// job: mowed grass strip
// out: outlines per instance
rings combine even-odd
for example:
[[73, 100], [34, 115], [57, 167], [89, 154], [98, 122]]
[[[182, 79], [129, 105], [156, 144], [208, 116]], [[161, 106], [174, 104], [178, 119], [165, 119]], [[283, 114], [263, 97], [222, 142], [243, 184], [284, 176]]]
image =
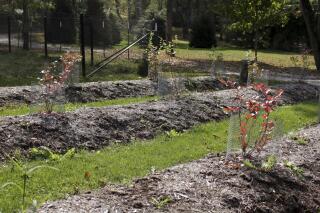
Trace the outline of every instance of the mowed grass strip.
[[[39, 204], [46, 201], [65, 197], [67, 195], [78, 193], [79, 191], [98, 188], [108, 183], [129, 183], [134, 178], [145, 176], [153, 169], [160, 170], [167, 168], [171, 166], [201, 158], [210, 153], [226, 151], [226, 144], [229, 119], [219, 122], [212, 122], [200, 125], [195, 127], [191, 130], [178, 135], [174, 134], [170, 136], [166, 134], [161, 135], [152, 140], [144, 141], [137, 141], [127, 145], [116, 145], [109, 147], [97, 152], [91, 152], [83, 151], [77, 154], [74, 158], [57, 162], [33, 161], [24, 163], [29, 167], [40, 165], [49, 165], [60, 169], [57, 171], [42, 169], [33, 174], [28, 181], [27, 192], [27, 197], [28, 204], [32, 204], [32, 200], [37, 200]], [[317, 121], [318, 106], [317, 103], [303, 103], [295, 105], [279, 107], [272, 116], [283, 119], [283, 127], [284, 133], [296, 130]], [[20, 207], [21, 203], [21, 192], [14, 187], [3, 190], [0, 194], [0, 211], [5, 212], [12, 212]], [[15, 182], [21, 184], [21, 174], [10, 164], [5, 164], [0, 167], [0, 186], [8, 182]]]
[[[82, 103], [68, 103], [61, 107], [60, 108], [64, 109], [66, 111], [74, 111], [77, 109], [85, 107], [101, 107], [119, 105], [126, 105], [138, 103], [142, 103], [150, 101], [154, 101], [158, 100], [158, 97], [154, 96], [140, 96], [142, 97], [123, 98], [108, 100], [94, 102]], [[0, 117], [9, 116], [13, 116], [26, 115], [32, 113], [39, 112], [42, 110], [41, 105], [34, 105], [30, 106], [25, 104], [23, 105], [14, 105], [10, 106], [0, 107]], [[59, 106], [55, 107], [59, 108]], [[61, 111], [61, 109], [57, 110]]]
[[[302, 67], [303, 62], [302, 61], [302, 55], [298, 53], [292, 52], [281, 51], [271, 50], [258, 50], [258, 61], [271, 65], [279, 67], [293, 67], [295, 66], [292, 61], [291, 57], [297, 57], [299, 61], [298, 64]], [[176, 55], [181, 58], [191, 60], [211, 60], [210, 55], [213, 51], [209, 49], [191, 48], [188, 46], [188, 42], [179, 40], [175, 40], [174, 42], [177, 46], [176, 51]], [[214, 49], [216, 54], [223, 54], [223, 61], [240, 61], [246, 58], [246, 54], [249, 50], [236, 47], [218, 47]], [[315, 69], [315, 63], [314, 59], [312, 55], [308, 55], [308, 60], [311, 69]], [[252, 55], [254, 54], [252, 51]]]

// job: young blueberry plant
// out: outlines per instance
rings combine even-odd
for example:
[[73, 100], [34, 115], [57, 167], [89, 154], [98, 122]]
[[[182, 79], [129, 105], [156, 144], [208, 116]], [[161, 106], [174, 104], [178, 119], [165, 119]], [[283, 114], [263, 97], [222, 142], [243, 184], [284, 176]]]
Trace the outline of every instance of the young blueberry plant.
[[62, 72], [58, 75], [57, 76], [53, 74], [53, 71], [56, 70], [59, 62], [57, 61], [52, 62], [47, 68], [41, 71], [42, 77], [38, 80], [40, 80], [40, 85], [44, 87], [44, 92], [43, 96], [44, 104], [44, 111], [46, 114], [50, 114], [53, 112], [54, 104], [53, 98], [57, 95], [57, 93], [63, 89], [71, 73], [74, 69], [75, 64], [81, 60], [81, 56], [75, 53], [67, 53], [62, 56], [61, 56], [60, 60], [62, 65]]
[[[243, 92], [242, 87], [238, 86], [235, 82], [220, 80], [223, 84], [229, 87], [236, 88], [236, 96], [234, 100], [235, 106], [231, 106], [225, 107], [225, 111], [233, 113], [238, 115], [239, 121], [240, 132], [239, 139], [241, 147], [243, 158], [249, 158], [255, 152], [259, 153], [263, 148], [271, 139], [272, 132], [275, 126], [274, 122], [270, 118], [271, 113], [273, 112], [278, 103], [279, 99], [283, 93], [283, 90], [277, 90], [273, 96], [271, 89], [262, 83], [254, 84], [248, 87], [258, 92], [259, 94], [258, 96], [252, 97], [249, 99], [245, 99], [245, 96]], [[253, 133], [256, 133], [255, 137], [252, 137]]]

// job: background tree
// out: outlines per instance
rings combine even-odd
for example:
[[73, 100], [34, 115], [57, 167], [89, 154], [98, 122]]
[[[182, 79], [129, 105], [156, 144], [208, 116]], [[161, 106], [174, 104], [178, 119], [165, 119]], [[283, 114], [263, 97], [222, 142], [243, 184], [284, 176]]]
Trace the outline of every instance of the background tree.
[[22, 31], [23, 45], [23, 49], [25, 50], [29, 50], [29, 33], [30, 29], [29, 16], [29, 0], [22, 0], [22, 8], [23, 12], [22, 25]]
[[167, 6], [166, 11], [167, 9], [166, 30], [166, 40], [171, 42], [172, 40], [172, 26], [173, 16], [173, 12], [174, 0], [167, 0]]
[[229, 10], [230, 10], [230, 17], [232, 21], [231, 28], [233, 30], [238, 30], [244, 33], [253, 33], [253, 38], [255, 56], [255, 60], [257, 60], [257, 53], [259, 41], [262, 39], [262, 31], [267, 27], [284, 24], [287, 20], [287, 13], [285, 12], [286, 0], [232, 0]]
[[75, 22], [76, 16], [74, 12], [73, 3], [71, 0], [55, 0], [54, 4], [54, 8], [51, 12], [49, 16], [48, 25], [48, 41], [52, 43], [74, 43], [76, 40], [76, 29]]
[[300, 6], [305, 22], [307, 30], [309, 37], [310, 44], [312, 48], [313, 53], [317, 69], [320, 73], [320, 12], [320, 0], [316, 3], [315, 1], [307, 0], [300, 0]]
[[212, 48], [212, 46], [217, 46], [216, 35], [214, 24], [213, 16], [209, 14], [204, 14], [199, 16], [193, 21], [191, 35], [190, 44], [188, 44], [192, 47], [201, 48]]
[[[114, 44], [119, 43], [121, 39], [120, 36], [120, 31], [117, 25], [119, 23], [115, 21], [115, 16], [111, 15], [110, 11], [105, 12], [104, 8], [105, 8], [104, 2], [100, 0], [89, 0], [87, 2], [86, 15], [85, 13], [86, 21], [85, 34], [90, 35], [90, 29], [92, 27], [93, 34], [94, 40], [94, 44], [99, 46], [104, 45], [108, 46]], [[85, 36], [86, 43], [89, 44], [90, 37], [91, 36]], [[113, 23], [110, 22], [112, 18]]]

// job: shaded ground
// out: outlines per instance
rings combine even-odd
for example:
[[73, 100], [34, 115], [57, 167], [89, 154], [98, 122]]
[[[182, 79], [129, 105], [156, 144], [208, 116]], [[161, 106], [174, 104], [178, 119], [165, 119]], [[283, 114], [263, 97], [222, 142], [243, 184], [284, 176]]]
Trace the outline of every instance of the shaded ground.
[[[0, 157], [4, 160], [5, 153], [9, 154], [19, 149], [23, 154], [27, 153], [29, 148], [36, 147], [45, 146], [56, 152], [63, 152], [70, 148], [94, 150], [110, 145], [112, 143], [124, 143], [129, 142], [135, 139], [149, 139], [160, 133], [174, 129], [180, 131], [190, 128], [197, 124], [215, 120], [220, 120], [227, 116], [223, 111], [223, 107], [233, 105], [235, 94], [235, 90], [226, 90], [222, 91], [203, 93], [196, 93], [174, 99], [170, 99], [154, 102], [124, 106], [119, 106], [95, 108], [86, 108], [62, 114], [36, 114], [27, 116], [5, 117], [0, 121]], [[308, 100], [315, 99], [318, 90], [316, 87], [305, 84], [290, 84], [282, 86], [285, 92], [282, 98], [281, 104], [290, 104]], [[254, 90], [247, 90], [245, 96], [247, 98], [258, 95]]]
[[[319, 212], [320, 208], [320, 125], [316, 125], [298, 132], [298, 137], [303, 137], [309, 142], [305, 145], [301, 145], [289, 138], [284, 138], [271, 142], [261, 154], [262, 158], [270, 154], [276, 155], [278, 162], [275, 168], [270, 172], [262, 172], [249, 169], [238, 164], [225, 164], [224, 155], [211, 155], [203, 159], [181, 165], [175, 166], [159, 173], [154, 173], [144, 178], [135, 180], [131, 186], [109, 185], [97, 191], [91, 191], [62, 200], [45, 204], [38, 212], [135, 212], [289, 212]], [[282, 164], [286, 159], [305, 171], [301, 176], [296, 175]], [[239, 161], [234, 159], [235, 163]]]

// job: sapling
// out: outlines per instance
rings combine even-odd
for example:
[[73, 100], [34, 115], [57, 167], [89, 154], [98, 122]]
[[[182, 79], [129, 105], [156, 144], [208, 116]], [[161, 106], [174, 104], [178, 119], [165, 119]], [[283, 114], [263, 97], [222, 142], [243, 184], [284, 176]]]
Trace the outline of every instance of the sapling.
[[20, 191], [21, 195], [21, 199], [22, 201], [21, 206], [21, 210], [22, 212], [26, 212], [26, 204], [27, 190], [27, 186], [32, 174], [40, 169], [49, 169], [59, 171], [58, 169], [53, 167], [44, 165], [31, 167], [31, 168], [28, 167], [22, 163], [16, 160], [12, 160], [13, 165], [13, 169], [16, 167], [21, 174], [21, 176], [22, 186], [14, 182], [8, 182], [3, 185], [2, 185], [0, 189], [2, 190], [6, 188], [11, 186], [16, 188]]
[[41, 71], [42, 77], [38, 80], [40, 80], [40, 86], [41, 84], [44, 88], [43, 101], [44, 99], [44, 112], [48, 114], [52, 113], [54, 109], [54, 101], [52, 100], [57, 94], [59, 92], [64, 88], [65, 84], [74, 68], [74, 65], [81, 60], [81, 56], [75, 53], [65, 53], [60, 59], [60, 60], [62, 64], [62, 72], [57, 76], [56, 77], [53, 73], [58, 67], [58, 63], [60, 62], [56, 61], [52, 62], [47, 68]]

